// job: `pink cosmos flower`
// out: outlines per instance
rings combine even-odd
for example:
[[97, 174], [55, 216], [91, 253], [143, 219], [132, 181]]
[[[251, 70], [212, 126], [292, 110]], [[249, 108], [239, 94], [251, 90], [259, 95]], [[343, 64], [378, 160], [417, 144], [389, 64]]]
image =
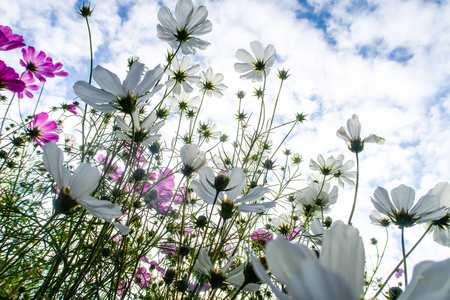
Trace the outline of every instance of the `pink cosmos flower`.
[[152, 275], [148, 272], [147, 271], [145, 267], [143, 267], [137, 269], [135, 277], [140, 288], [147, 289], [151, 282], [150, 280], [151, 276]]
[[97, 159], [99, 159], [97, 160], [105, 166], [103, 167], [107, 167], [106, 173], [109, 179], [114, 181], [118, 180], [121, 176], [123, 172], [123, 170], [116, 164], [118, 163], [111, 164], [111, 158], [108, 158], [108, 159], [102, 154], [100, 154]]
[[74, 114], [75, 115], [77, 115], [77, 111], [76, 110], [77, 106], [73, 104], [62, 104], [61, 108], [65, 110], [67, 110]]
[[25, 45], [24, 40], [22, 36], [15, 34], [13, 34], [11, 29], [7, 26], [0, 25], [0, 51], [6, 51], [22, 47], [26, 46]]
[[171, 213], [174, 211], [173, 206], [182, 204], [183, 199], [184, 197], [182, 191], [179, 191], [174, 198], [175, 177], [172, 170], [163, 168], [158, 175], [158, 178], [154, 180], [156, 182], [152, 183], [146, 182], [143, 187], [138, 186], [137, 190], [141, 192], [141, 195], [143, 195], [147, 204], [149, 208], [153, 208], [160, 214], [166, 215]]
[[21, 77], [21, 79], [25, 84], [25, 89], [21, 92], [18, 93], [18, 95], [19, 99], [23, 99], [25, 93], [25, 95], [29, 98], [31, 99], [35, 96], [29, 91], [37, 91], [39, 88], [39, 86], [34, 84], [35, 80], [33, 76], [30, 72], [24, 72]]
[[398, 280], [398, 278], [402, 277], [402, 276], [404, 272], [404, 270], [400, 268], [395, 272], [395, 276]]
[[45, 112], [43, 112], [35, 115], [34, 119], [30, 124], [30, 128], [28, 134], [31, 138], [33, 142], [35, 142], [41, 146], [51, 141], [59, 141], [59, 135], [55, 133], [51, 133], [57, 129], [57, 123], [54, 121], [48, 121], [49, 115]]
[[263, 229], [260, 229], [260, 230], [253, 232], [251, 236], [251, 240], [258, 244], [265, 245], [269, 242], [268, 241], [273, 239], [273, 234]]
[[53, 66], [54, 67], [50, 69], [55, 76], [64, 77], [68, 76], [68, 73], [63, 70], [61, 70], [63, 66], [62, 63], [58, 62], [54, 64], [51, 57], [47, 57], [46, 60], [46, 62], [48, 62], [52, 64]]
[[160, 245], [160, 249], [161, 253], [171, 255], [176, 256], [176, 251], [177, 247], [176, 247], [175, 243], [167, 242], [162, 242]]
[[25, 83], [21, 80], [19, 79], [19, 75], [17, 74], [13, 68], [6, 66], [6, 65], [1, 59], [0, 61], [0, 90], [4, 90], [5, 89], [15, 93], [23, 92], [25, 88]]
[[23, 61], [21, 58], [20, 63], [21, 65], [27, 69], [25, 70], [34, 74], [34, 75], [39, 81], [44, 82], [46, 81], [45, 77], [49, 77], [53, 78], [55, 76], [53, 72], [54, 66], [51, 62], [45, 60], [46, 55], [42, 50], [37, 55], [34, 47], [29, 46], [27, 49], [23, 48], [22, 51], [23, 57]]
[[165, 269], [159, 266], [161, 265], [155, 261], [151, 261], [150, 263], [151, 267], [149, 268], [154, 269], [155, 269], [160, 273], [163, 275], [165, 275]]

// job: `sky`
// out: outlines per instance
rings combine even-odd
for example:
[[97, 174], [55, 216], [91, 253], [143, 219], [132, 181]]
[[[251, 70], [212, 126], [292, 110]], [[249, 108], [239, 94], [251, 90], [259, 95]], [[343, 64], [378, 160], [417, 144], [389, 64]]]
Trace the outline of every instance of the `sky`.
[[[320, 154], [325, 156], [343, 154], [348, 159], [355, 159], [344, 143], [335, 133], [353, 114], [357, 114], [362, 124], [362, 137], [374, 133], [386, 139], [385, 145], [368, 144], [360, 156], [361, 179], [357, 211], [353, 222], [365, 239], [368, 266], [374, 261], [374, 248], [367, 244], [372, 236], [384, 242], [384, 231], [371, 225], [368, 217], [373, 208], [369, 198], [378, 185], [390, 190], [402, 184], [414, 187], [417, 200], [439, 182], [450, 181], [450, 17], [450, 2], [425, 0], [333, 0], [240, 0], [238, 5], [236, 0], [194, 0], [194, 5], [204, 5], [209, 11], [208, 19], [213, 23], [213, 31], [202, 38], [212, 44], [207, 49], [198, 51], [193, 62], [201, 64], [203, 71], [209, 67], [225, 76], [224, 82], [228, 87], [221, 99], [211, 98], [204, 105], [204, 116], [215, 121], [219, 128], [231, 128], [237, 108], [236, 93], [240, 89], [248, 92], [243, 105], [246, 111], [256, 111], [259, 104], [251, 94], [260, 84], [240, 80], [234, 69], [236, 49], [243, 48], [250, 51], [249, 43], [257, 39], [265, 46], [271, 43], [277, 49], [276, 60], [268, 79], [267, 94], [268, 111], [273, 105], [279, 83], [276, 77], [276, 69], [288, 69], [291, 75], [284, 84], [275, 121], [281, 123], [293, 120], [295, 113], [308, 114], [307, 122], [297, 127], [285, 147], [304, 156], [303, 177], [307, 179], [309, 160]], [[44, 51], [56, 61], [61, 61], [70, 76], [47, 81], [42, 98], [42, 108], [74, 100], [73, 83], [79, 80], [87, 80], [89, 75], [89, 48], [85, 21], [76, 13], [83, 1], [23, 0], [6, 0], [6, 5], [0, 6], [1, 24], [11, 27], [14, 33], [23, 35], [27, 44]], [[163, 62], [169, 46], [156, 37], [157, 13], [160, 6], [165, 4], [174, 12], [176, 1], [128, 0], [90, 1], [95, 10], [90, 22], [93, 38], [94, 66], [99, 64], [116, 73], [123, 79], [126, 73], [127, 58], [134, 55], [151, 68]], [[413, 265], [423, 260], [440, 260], [450, 257], [450, 250], [435, 243], [429, 235], [408, 261]], [[347, 221], [353, 198], [353, 188], [347, 186], [340, 194], [337, 204], [332, 212], [333, 218]], [[401, 254], [398, 229], [391, 226], [389, 246], [393, 248], [385, 262], [384, 271], [398, 261]], [[19, 70], [20, 51], [1, 52], [1, 59]], [[406, 235], [409, 239], [407, 246], [411, 247], [425, 229], [419, 225], [407, 230]], [[164, 132], [174, 132], [174, 127], [167, 126]]]

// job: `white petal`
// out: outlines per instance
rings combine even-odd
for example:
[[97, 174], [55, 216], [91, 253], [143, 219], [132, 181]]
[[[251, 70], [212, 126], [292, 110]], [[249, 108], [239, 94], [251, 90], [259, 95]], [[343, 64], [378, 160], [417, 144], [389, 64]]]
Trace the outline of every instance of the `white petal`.
[[348, 131], [351, 139], [358, 139], [360, 138], [361, 126], [357, 115], [355, 114], [351, 117], [353, 118], [348, 119], [347, 124]]
[[262, 42], [256, 41], [252, 41], [250, 44], [250, 46], [252, 50], [255, 55], [256, 60], [263, 60], [264, 56], [263, 51], [263, 47], [261, 43]]
[[448, 230], [436, 228], [435, 227], [433, 237], [434, 241], [435, 241], [440, 244], [447, 247], [450, 247], [450, 231]]
[[[264, 58], [263, 58], [266, 63], [270, 60], [272, 61], [275, 55], [276, 51], [275, 47], [271, 44], [269, 44], [264, 51]], [[267, 66], [271, 67], [273, 63], [273, 61], [272, 63], [268, 63]]]
[[322, 267], [316, 260], [309, 259], [301, 262], [301, 273], [292, 274], [291, 279], [291, 283], [285, 287], [293, 299], [317, 300], [328, 299], [338, 299], [355, 300], [359, 299], [352, 292], [340, 276]]
[[126, 94], [131, 93], [132, 93], [140, 81], [142, 72], [144, 68], [144, 64], [139, 62], [134, 62], [131, 67], [131, 68], [128, 72], [126, 77], [123, 83], [123, 89]]
[[242, 192], [246, 185], [246, 178], [244, 172], [239, 168], [233, 168], [232, 170], [227, 173], [227, 176], [231, 177], [230, 178], [230, 180], [228, 184], [226, 189], [227, 189], [226, 193], [229, 200], [234, 201]]
[[347, 133], [347, 132], [344, 126], [340, 127], [338, 131], [337, 132], [337, 136], [344, 140], [345, 141], [350, 142], [351, 140], [351, 139]]
[[177, 22], [180, 27], [184, 27], [188, 22], [193, 12], [193, 8], [194, 8], [193, 4], [191, 0], [179, 0], [176, 5], [175, 10], [175, 14]]
[[117, 96], [118, 95], [124, 95], [124, 91], [121, 83], [119, 77], [115, 74], [99, 65], [93, 71], [93, 77], [97, 84], [105, 91]]
[[450, 184], [447, 182], [442, 182], [437, 184], [434, 188], [430, 190], [427, 194], [436, 195], [438, 198], [440, 206], [444, 206], [445, 207], [450, 208]]
[[131, 229], [128, 227], [120, 223], [116, 222], [111, 222], [111, 224], [115, 226], [123, 235], [128, 235]]
[[46, 169], [52, 176], [58, 187], [61, 189], [69, 186], [71, 174], [69, 170], [63, 166], [63, 154], [62, 149], [58, 148], [55, 141], [51, 141], [42, 146], [43, 152], [43, 162]]
[[254, 71], [254, 66], [248, 63], [235, 63], [234, 68], [237, 73], [243, 73], [251, 71]]
[[253, 63], [256, 62], [255, 58], [247, 51], [243, 49], [238, 49], [236, 53], [236, 58], [241, 61], [245, 63], [250, 64], [252, 67], [253, 65]]
[[345, 224], [341, 221], [334, 221], [330, 230], [324, 233], [322, 243], [323, 244], [320, 259], [321, 264], [326, 268], [340, 275], [351, 289], [355, 295], [359, 296], [363, 294], [364, 276], [364, 269], [365, 263], [364, 248], [362, 240], [357, 229]]
[[400, 212], [403, 208], [403, 210], [408, 211], [410, 210], [414, 203], [415, 196], [415, 192], [414, 189], [405, 185], [401, 184], [401, 185], [395, 188], [391, 191], [392, 200], [395, 206]]
[[266, 194], [269, 190], [267, 187], [257, 186], [257, 187], [250, 189], [250, 191], [243, 197], [234, 201], [235, 204], [244, 203], [258, 200]]
[[201, 273], [206, 274], [204, 275], [209, 275], [210, 270], [213, 270], [213, 267], [207, 252], [204, 248], [202, 248], [198, 251], [200, 251], [198, 258], [195, 264], [194, 268]]
[[88, 196], [81, 199], [77, 199], [77, 202], [86, 209], [89, 213], [110, 223], [111, 223], [113, 219], [118, 218], [122, 216], [121, 208], [119, 205], [106, 200], [99, 200], [92, 197]]
[[262, 213], [276, 206], [276, 202], [262, 202], [264, 203], [244, 204], [240, 204], [237, 208], [238, 211], [247, 213], [248, 212]]
[[143, 79], [139, 84], [136, 89], [136, 94], [138, 95], [142, 95], [149, 91], [154, 86], [157, 81], [161, 79], [164, 73], [162, 67], [158, 64], [154, 69], [147, 71]]
[[97, 187], [101, 176], [99, 170], [86, 163], [81, 163], [78, 167], [73, 174], [70, 180], [70, 185], [69, 183], [71, 197], [75, 200], [82, 198], [85, 196], [89, 196]]
[[74, 84], [73, 89], [75, 93], [78, 97], [89, 105], [103, 103], [110, 103], [118, 98], [115, 95], [100, 89], [94, 87], [83, 81], [79, 81]]
[[290, 243], [281, 236], [278, 236], [275, 240], [269, 241], [266, 250], [266, 258], [269, 268], [278, 281], [284, 284], [290, 284], [292, 274], [301, 273], [300, 268], [300, 261], [307, 259], [316, 259], [316, 255], [307, 247], [303, 245]]
[[158, 19], [164, 27], [166, 27], [173, 33], [177, 32], [176, 31], [177, 24], [168, 7], [164, 6], [160, 8], [157, 15]]
[[442, 300], [446, 300], [450, 299], [450, 259], [439, 262], [428, 261], [422, 262], [415, 266], [412, 279], [408, 286], [398, 299], [399, 300], [420, 300], [425, 299]]
[[278, 298], [284, 300], [288, 300], [289, 298], [276, 287], [270, 279], [265, 270], [261, 262], [251, 253], [250, 252], [250, 257], [252, 262], [253, 268], [256, 274], [259, 278], [261, 280], [267, 284], [268, 284], [271, 289]]

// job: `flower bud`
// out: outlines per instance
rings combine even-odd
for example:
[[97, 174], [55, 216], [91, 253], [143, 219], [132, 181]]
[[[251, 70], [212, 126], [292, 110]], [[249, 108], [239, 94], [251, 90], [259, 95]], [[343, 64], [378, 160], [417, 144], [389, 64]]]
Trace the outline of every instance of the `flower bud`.
[[138, 169], [136, 169], [133, 174], [133, 178], [135, 181], [139, 181], [143, 179], [146, 174], [146, 171], [144, 169], [140, 168]]
[[224, 191], [225, 191], [230, 181], [230, 177], [223, 174], [219, 174], [215, 179], [214, 184], [214, 188], [215, 188], [217, 192]]
[[202, 215], [197, 218], [196, 223], [197, 227], [202, 228], [207, 225], [207, 220], [206, 216]]

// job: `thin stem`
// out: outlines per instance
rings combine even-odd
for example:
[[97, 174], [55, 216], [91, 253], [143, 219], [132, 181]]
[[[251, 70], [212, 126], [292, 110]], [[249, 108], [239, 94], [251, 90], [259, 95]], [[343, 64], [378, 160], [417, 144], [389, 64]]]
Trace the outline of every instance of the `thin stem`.
[[355, 191], [353, 204], [350, 216], [348, 221], [348, 225], [352, 225], [351, 221], [355, 210], [357, 198], [359, 183], [359, 159], [358, 152], [356, 152], [356, 161], [357, 171], [356, 176]]
[[405, 289], [407, 286], [408, 281], [407, 276], [407, 266], [405, 254], [405, 246], [404, 231], [404, 227], [402, 227], [401, 230], [401, 239], [402, 247], [403, 261], [404, 271]]

